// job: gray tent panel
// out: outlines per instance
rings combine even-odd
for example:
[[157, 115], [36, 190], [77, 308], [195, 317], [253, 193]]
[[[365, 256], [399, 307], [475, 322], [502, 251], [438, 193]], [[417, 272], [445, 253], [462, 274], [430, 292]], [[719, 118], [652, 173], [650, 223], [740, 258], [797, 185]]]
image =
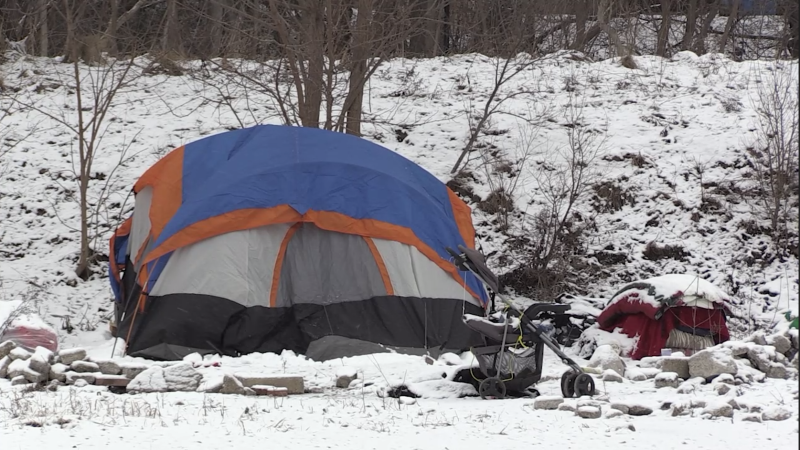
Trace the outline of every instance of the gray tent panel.
[[134, 213], [132, 220], [129, 242], [127, 249], [127, 254], [130, 255], [132, 260], [137, 256], [139, 251], [150, 232], [151, 226], [149, 215], [152, 199], [153, 188], [148, 185], [135, 195], [135, 201], [134, 210], [140, 213]]
[[282, 263], [276, 305], [279, 307], [305, 303], [325, 305], [350, 301], [358, 301], [388, 295], [377, 264], [363, 236], [338, 233], [323, 230], [310, 223], [304, 223], [296, 231], [289, 241]]
[[163, 296], [171, 294], [204, 294], [228, 299], [246, 307], [255, 306], [269, 306], [269, 302], [275, 264], [281, 244], [291, 224], [277, 224], [257, 228], [227, 233], [176, 250], [169, 260], [150, 294], [154, 296]]

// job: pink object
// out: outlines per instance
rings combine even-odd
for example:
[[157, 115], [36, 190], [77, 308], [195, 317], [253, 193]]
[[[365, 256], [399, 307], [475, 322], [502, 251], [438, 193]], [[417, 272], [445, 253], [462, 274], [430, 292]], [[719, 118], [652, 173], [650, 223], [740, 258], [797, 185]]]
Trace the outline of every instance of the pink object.
[[58, 351], [58, 336], [55, 330], [37, 316], [28, 314], [18, 317], [11, 322], [0, 337], [0, 343], [9, 340], [30, 351], [34, 351], [36, 347], [40, 346], [54, 352]]

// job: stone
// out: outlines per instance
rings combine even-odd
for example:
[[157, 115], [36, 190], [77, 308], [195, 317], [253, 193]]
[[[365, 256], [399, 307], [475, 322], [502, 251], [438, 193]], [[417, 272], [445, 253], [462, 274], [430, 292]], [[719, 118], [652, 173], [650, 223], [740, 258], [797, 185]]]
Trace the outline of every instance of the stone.
[[224, 394], [245, 395], [245, 388], [239, 379], [229, 374], [225, 374], [223, 377], [222, 385], [218, 393]]
[[86, 359], [87, 353], [85, 349], [79, 348], [73, 348], [69, 349], [63, 349], [59, 351], [57, 356], [56, 361], [66, 365], [70, 365], [74, 362]]
[[39, 353], [34, 353], [28, 361], [29, 368], [36, 372], [45, 376], [45, 377], [49, 375], [51, 365], [47, 359], [46, 355]]
[[644, 371], [634, 367], [629, 367], [631, 368], [626, 368], [625, 378], [636, 382], [643, 381], [647, 380], [647, 376]]
[[251, 387], [257, 385], [266, 385], [287, 388], [289, 395], [300, 394], [304, 393], [304, 380], [302, 376], [284, 375], [269, 376], [252, 374], [237, 374], [235, 375], [245, 387]]
[[630, 424], [621, 425], [616, 427], [615, 430], [616, 431], [621, 431], [625, 430], [633, 432], [637, 431], [636, 430], [634, 425], [629, 423]]
[[714, 389], [717, 394], [720, 395], [726, 395], [731, 389], [730, 385], [723, 383], [719, 383], [714, 385]]
[[15, 342], [8, 340], [1, 343], [0, 344], [0, 359], [1, 359], [9, 355], [9, 354], [13, 349], [17, 347]]
[[623, 412], [616, 409], [609, 409], [604, 413], [604, 417], [608, 419], [617, 417], [622, 416], [625, 414]]
[[[251, 389], [255, 395], [264, 396], [268, 396], [283, 397], [288, 395], [288, 390], [285, 388], [271, 386], [255, 385]], [[245, 388], [246, 390], [251, 388]]]
[[689, 403], [690, 408], [704, 408], [707, 406], [707, 402], [705, 400], [699, 399], [691, 399]]
[[681, 403], [676, 403], [671, 405], [670, 414], [672, 417], [676, 417], [690, 414], [692, 409], [685, 404]]
[[554, 410], [558, 409], [560, 405], [564, 404], [564, 400], [562, 397], [552, 396], [539, 396], [534, 400], [533, 404], [533, 408], [539, 410]]
[[125, 387], [129, 384], [131, 380], [121, 375], [99, 374], [95, 376], [95, 380], [94, 384], [98, 386], [104, 386]]
[[664, 372], [672, 372], [677, 373], [679, 378], [686, 379], [690, 378], [689, 365], [689, 357], [679, 357], [671, 356], [669, 357], [665, 357], [662, 359], [661, 370]]
[[137, 376], [143, 372], [148, 369], [148, 366], [140, 364], [133, 364], [127, 363], [129, 364], [120, 364], [121, 372], [126, 378], [133, 379]]
[[623, 377], [618, 373], [612, 369], [606, 369], [602, 375], [602, 381], [607, 382], [616, 382], [620, 383], [623, 382]]
[[619, 350], [612, 346], [607, 344], [598, 346], [595, 350], [587, 365], [591, 368], [599, 368], [604, 371], [609, 369], [614, 370], [617, 374], [624, 375], [626, 366], [624, 361], [619, 357]]
[[702, 411], [703, 414], [708, 414], [712, 417], [733, 417], [734, 408], [728, 403], [723, 403], [715, 402], [705, 406]]
[[93, 384], [95, 380], [95, 374], [91, 373], [83, 373], [70, 371], [65, 373], [66, 379], [66, 384], [70, 385], [74, 385], [79, 379], [88, 384]]
[[69, 370], [69, 367], [61, 363], [56, 363], [50, 366], [49, 377], [52, 380], [56, 380], [65, 383], [66, 381], [66, 374]]
[[42, 383], [47, 381], [47, 374], [42, 374], [36, 371], [29, 367], [23, 371], [23, 377], [31, 383], [37, 383], [35, 384]]
[[735, 378], [732, 374], [724, 373], [715, 378], [714, 381], [716, 383], [722, 383], [731, 385], [735, 385]]
[[629, 410], [629, 406], [626, 404], [620, 403], [616, 403], [616, 402], [610, 404], [610, 408], [614, 410], [617, 410], [624, 414], [628, 414]]
[[792, 348], [792, 344], [789, 338], [780, 334], [775, 335], [771, 336], [767, 339], [767, 344], [774, 346], [776, 351], [781, 354], [787, 354]]
[[573, 414], [576, 410], [576, 409], [575, 405], [568, 403], [564, 403], [560, 404], [557, 409], [559, 411], [573, 412]]
[[773, 406], [764, 409], [761, 416], [763, 421], [782, 421], [792, 418], [792, 412], [788, 408], [781, 406]]
[[649, 415], [653, 413], [653, 409], [647, 406], [639, 404], [631, 404], [627, 406], [629, 407], [628, 415], [635, 416], [644, 416]]
[[336, 382], [336, 387], [344, 389], [348, 388], [353, 381], [357, 378], [357, 374], [353, 375], [342, 374], [337, 377]]
[[781, 379], [786, 379], [790, 376], [785, 365], [775, 362], [770, 362], [768, 369], [765, 373], [768, 378]]
[[70, 367], [72, 371], [80, 373], [96, 373], [100, 372], [100, 368], [96, 363], [80, 360], [71, 363]]
[[597, 407], [589, 406], [582, 406], [577, 408], [576, 413], [578, 416], [587, 419], [596, 419], [601, 417], [601, 409]]
[[656, 388], [661, 388], [668, 387], [677, 388], [679, 384], [679, 378], [677, 373], [673, 372], [663, 372], [654, 377], [654, 384]]
[[7, 355], [13, 360], [25, 360], [29, 359], [32, 355], [30, 352], [21, 347], [14, 347]]
[[749, 349], [749, 345], [743, 342], [739, 341], [727, 341], [721, 345], [730, 349], [732, 356], [736, 357], [740, 357], [746, 355]]
[[79, 378], [75, 380], [74, 379], [73, 386], [77, 388], [81, 388], [89, 385], [90, 384], [87, 380], [82, 378]]
[[735, 362], [730, 349], [723, 347], [712, 347], [696, 353], [689, 358], [689, 372], [691, 377], [700, 377], [707, 379], [717, 376], [723, 373], [728, 373], [734, 375], [737, 373], [737, 366]]
[[765, 333], [763, 331], [759, 330], [754, 333], [750, 336], [745, 339], [745, 342], [752, 342], [758, 345], [767, 345], [767, 341]]
[[196, 391], [202, 379], [202, 375], [196, 370], [190, 362], [183, 362], [164, 368], [163, 372], [163, 376], [166, 383], [168, 391], [183, 392]]
[[12, 359], [7, 369], [7, 378], [12, 379], [23, 375], [24, 371], [28, 368], [28, 361], [21, 359]]
[[16, 376], [11, 379], [11, 384], [12, 386], [25, 385], [30, 383], [25, 379], [25, 377], [21, 375], [20, 375]]
[[112, 360], [95, 360], [92, 362], [96, 363], [101, 373], [107, 375], [120, 375], [122, 372], [120, 365], [116, 362]]
[[127, 391], [133, 393], [143, 393], [164, 392], [168, 391], [167, 383], [164, 376], [164, 368], [157, 365], [155, 365], [148, 368], [132, 378], [127, 387]]
[[33, 353], [34, 356], [39, 356], [45, 360], [49, 364], [53, 364], [55, 361], [55, 356], [54, 352], [46, 348], [37, 345]]
[[0, 378], [6, 378], [8, 374], [8, 368], [12, 362], [11, 357], [10, 359], [7, 355], [0, 358]]
[[740, 419], [741, 421], [746, 422], [753, 422], [760, 423], [762, 422], [762, 418], [760, 414], [743, 414]]
[[60, 381], [55, 379], [51, 379], [47, 385], [46, 388], [48, 391], [53, 392], [57, 391], [58, 388], [64, 385], [64, 383]]

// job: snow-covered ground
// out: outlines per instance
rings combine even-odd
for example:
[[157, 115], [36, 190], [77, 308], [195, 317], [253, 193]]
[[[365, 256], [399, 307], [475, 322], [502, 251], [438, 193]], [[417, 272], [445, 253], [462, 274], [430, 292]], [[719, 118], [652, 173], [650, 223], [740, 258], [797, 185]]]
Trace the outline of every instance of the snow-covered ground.
[[[575, 207], [597, 224], [584, 238], [583, 248], [606, 273], [597, 284], [583, 285], [587, 297], [609, 298], [623, 283], [659, 274], [681, 272], [701, 275], [738, 299], [737, 337], [768, 324], [784, 327], [783, 311], [798, 312], [797, 257], [772, 258], [769, 237], [751, 231], [765, 222], [752, 203], [736, 193], [750, 185], [744, 150], [754, 142], [756, 88], [769, 73], [786, 74], [797, 89], [798, 62], [734, 62], [715, 54], [699, 57], [683, 52], [673, 58], [635, 57], [638, 69], [624, 68], [617, 59], [588, 63], [563, 52], [520, 73], [501, 89], [502, 103], [478, 141], [482, 149], [495, 149], [500, 162], [488, 163], [471, 153], [472, 191], [483, 200], [499, 185], [512, 188], [516, 207], [531, 216], [544, 204], [542, 168], [562, 166], [571, 127], [577, 122], [598, 136], [592, 169], [599, 180], [619, 188], [626, 199], [618, 209], [596, 211], [598, 200], [587, 193]], [[658, 408], [663, 400], [719, 398], [709, 384], [691, 395], [652, 387], [653, 380], [599, 385], [613, 401], [642, 403], [656, 410], [650, 416], [584, 420], [568, 412], [533, 410], [530, 400], [483, 401], [473, 398], [422, 398], [414, 401], [380, 398], [378, 388], [398, 381], [432, 380], [444, 369], [411, 356], [383, 355], [322, 363], [274, 355], [255, 355], [238, 360], [223, 360], [223, 367], [269, 369], [300, 373], [321, 387], [332, 385], [340, 365], [356, 367], [373, 387], [273, 399], [178, 393], [116, 396], [96, 387], [63, 388], [56, 392], [13, 393], [5, 380], [0, 380], [0, 440], [3, 449], [24, 448], [34, 444], [95, 448], [112, 444], [133, 448], [189, 448], [265, 442], [312, 447], [415, 448], [485, 447], [506, 444], [561, 446], [566, 449], [619, 446], [786, 449], [798, 447], [796, 380], [772, 380], [744, 387], [741, 398], [769, 407], [784, 404], [792, 410], [792, 420], [758, 423], [727, 419], [706, 420], [690, 416], [674, 417]], [[19, 144], [9, 151], [0, 148], [0, 300], [23, 300], [59, 331], [62, 348], [81, 346], [97, 357], [111, 357], [111, 343], [105, 321], [111, 316], [110, 289], [104, 272], [82, 281], [73, 274], [78, 250], [79, 211], [75, 194], [76, 135], [62, 123], [76, 124], [73, 67], [51, 59], [24, 57], [0, 65], [4, 86], [19, 87], [14, 106], [4, 92], [0, 105], [12, 112], [0, 121], [0, 139]], [[211, 85], [189, 76], [143, 75], [122, 89], [105, 122], [107, 127], [95, 160], [90, 195], [96, 219], [97, 251], [106, 254], [108, 234], [133, 207], [128, 191], [139, 175], [169, 149], [234, 126], [278, 122], [277, 109], [267, 96], [227, 83], [220, 73], [211, 72]], [[445, 181], [469, 134], [469, 127], [491, 91], [495, 64], [479, 54], [447, 58], [391, 61], [379, 69], [367, 88], [365, 137], [403, 154]], [[507, 236], [499, 232], [492, 216], [472, 205], [484, 252], [498, 252], [488, 262], [500, 272], [514, 268], [499, 257], [510, 253]], [[686, 254], [680, 259], [647, 260], [643, 253], [649, 242], [682, 246]], [[547, 351], [542, 395], [559, 394], [557, 378], [565, 367]], [[524, 234], [528, 221], [512, 224], [510, 232]], [[509, 164], [517, 177], [509, 178], [503, 164]], [[447, 392], [453, 386], [440, 382], [434, 386]], [[598, 262], [609, 253], [617, 262]], [[632, 423], [636, 431], [619, 428]]]

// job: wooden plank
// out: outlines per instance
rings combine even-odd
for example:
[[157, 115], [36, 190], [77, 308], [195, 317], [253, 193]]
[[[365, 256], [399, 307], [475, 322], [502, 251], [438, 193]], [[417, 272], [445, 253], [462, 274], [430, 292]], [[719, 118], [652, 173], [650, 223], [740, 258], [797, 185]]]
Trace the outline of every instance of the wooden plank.
[[95, 381], [94, 385], [103, 386], [107, 386], [126, 387], [131, 380], [123, 376], [117, 375], [97, 375]]

